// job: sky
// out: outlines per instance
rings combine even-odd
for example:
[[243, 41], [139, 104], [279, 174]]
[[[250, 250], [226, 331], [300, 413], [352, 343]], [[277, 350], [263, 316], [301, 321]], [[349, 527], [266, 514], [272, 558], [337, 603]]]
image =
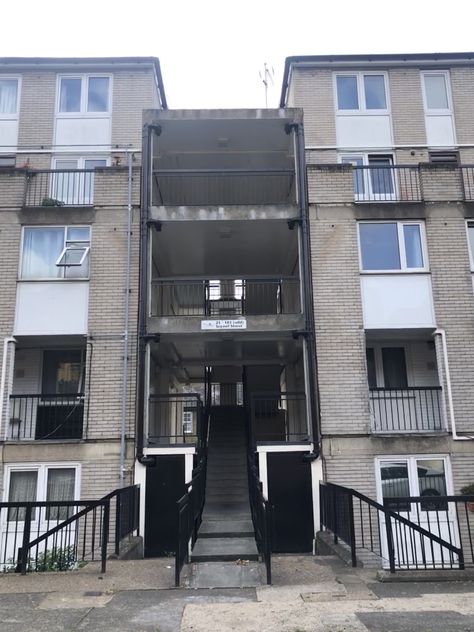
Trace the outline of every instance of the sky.
[[160, 60], [169, 108], [196, 108], [265, 107], [265, 89], [260, 76], [265, 64], [274, 70], [274, 79], [268, 90], [268, 107], [278, 107], [285, 57], [299, 55], [380, 53], [465, 52], [474, 50], [474, 2], [470, 0], [397, 0], [393, 2], [378, 0], [173, 0], [114, 0], [82, 0], [75, 2], [64, 0], [24, 0], [14, 3], [3, 0], [1, 18], [0, 56], [62, 56], [157, 56]]

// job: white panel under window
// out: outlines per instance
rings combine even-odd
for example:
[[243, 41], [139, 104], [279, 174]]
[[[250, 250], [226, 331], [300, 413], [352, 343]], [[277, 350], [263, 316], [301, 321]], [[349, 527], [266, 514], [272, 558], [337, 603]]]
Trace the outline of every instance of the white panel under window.
[[0, 152], [10, 152], [15, 151], [17, 146], [18, 140], [18, 120], [15, 119], [11, 120], [0, 120]]
[[111, 142], [111, 121], [110, 117], [91, 117], [83, 118], [79, 117], [75, 118], [68, 117], [66, 118], [56, 118], [55, 143], [57, 145], [70, 147], [77, 150], [77, 146], [87, 146], [87, 149], [107, 149], [103, 146], [109, 146]]
[[337, 145], [340, 147], [358, 147], [362, 148], [371, 147], [389, 147], [393, 145], [392, 137], [390, 115], [386, 114], [369, 115], [356, 114], [350, 115], [336, 116], [336, 131]]
[[428, 274], [377, 274], [361, 276], [361, 287], [364, 324], [364, 329], [417, 328], [430, 328], [435, 326], [431, 279]]
[[89, 282], [52, 282], [24, 282], [18, 283], [14, 335], [34, 335], [87, 334]]
[[425, 114], [425, 120], [427, 139], [427, 144], [430, 146], [452, 146], [456, 144], [455, 139], [453, 118], [452, 115], [431, 115]]

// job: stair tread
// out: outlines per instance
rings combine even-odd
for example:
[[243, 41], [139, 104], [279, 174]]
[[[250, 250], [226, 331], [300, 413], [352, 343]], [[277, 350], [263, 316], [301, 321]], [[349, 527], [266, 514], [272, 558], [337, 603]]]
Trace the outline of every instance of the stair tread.
[[233, 556], [241, 557], [245, 559], [248, 556], [258, 556], [258, 551], [254, 537], [244, 537], [242, 538], [202, 538], [197, 540], [192, 553], [192, 559], [195, 560], [201, 557], [221, 557], [221, 559], [228, 559]]

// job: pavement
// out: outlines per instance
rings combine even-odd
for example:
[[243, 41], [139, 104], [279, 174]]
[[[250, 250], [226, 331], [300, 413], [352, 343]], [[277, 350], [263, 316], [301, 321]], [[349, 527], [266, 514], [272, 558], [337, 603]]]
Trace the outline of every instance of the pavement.
[[56, 631], [213, 632], [474, 632], [474, 583], [461, 574], [453, 575], [458, 581], [378, 582], [374, 570], [352, 569], [333, 556], [288, 556], [272, 557], [273, 585], [264, 585], [264, 567], [249, 561], [191, 564], [183, 573], [181, 589], [174, 589], [174, 559], [170, 558], [108, 562], [106, 575], [100, 574], [98, 565], [90, 564], [77, 571], [58, 573], [31, 573], [24, 577], [14, 574], [0, 575], [0, 632], [34, 631]]

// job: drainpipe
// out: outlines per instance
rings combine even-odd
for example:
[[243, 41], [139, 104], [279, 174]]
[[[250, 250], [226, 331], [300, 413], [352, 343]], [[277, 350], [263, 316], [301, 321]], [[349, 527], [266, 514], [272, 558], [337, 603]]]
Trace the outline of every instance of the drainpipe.
[[3, 344], [3, 351], [2, 364], [0, 384], [0, 434], [2, 425], [3, 417], [5, 390], [6, 377], [8, 356], [8, 347], [10, 343], [16, 344], [17, 340], [13, 337], [5, 337]]
[[452, 436], [453, 440], [457, 441], [474, 440], [474, 436], [461, 436], [457, 435], [452, 392], [450, 372], [446, 339], [446, 334], [445, 329], [437, 328], [434, 333], [435, 337], [437, 335], [441, 337], [443, 358], [446, 381], [446, 391], [448, 408], [451, 425]]
[[123, 367], [122, 390], [121, 420], [120, 437], [120, 456], [119, 487], [125, 487], [126, 431], [127, 397], [128, 385], [128, 360], [129, 326], [130, 288], [131, 248], [132, 218], [133, 209], [132, 206], [132, 153], [127, 151], [128, 174], [127, 207], [127, 245], [126, 268], [125, 284], [124, 319], [123, 348]]
[[304, 129], [302, 123], [291, 125], [294, 131], [298, 187], [298, 202], [300, 214], [301, 246], [302, 267], [304, 288], [303, 293], [303, 303], [305, 318], [305, 340], [307, 352], [308, 375], [310, 388], [309, 399], [309, 404], [311, 416], [314, 451], [311, 457], [316, 459], [320, 453], [321, 438], [320, 431], [320, 417], [319, 394], [317, 379], [316, 354], [314, 327], [314, 307], [313, 302], [312, 279], [308, 198], [306, 173]]

